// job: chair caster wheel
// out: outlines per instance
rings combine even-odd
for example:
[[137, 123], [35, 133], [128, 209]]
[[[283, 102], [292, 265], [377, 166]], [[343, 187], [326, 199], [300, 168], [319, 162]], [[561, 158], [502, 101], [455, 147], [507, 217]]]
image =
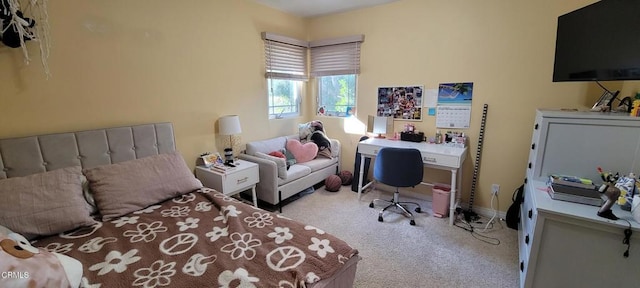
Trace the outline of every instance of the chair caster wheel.
[[415, 226], [415, 221], [414, 220], [410, 220], [410, 225]]
[[374, 208], [374, 204], [372, 201], [369, 205], [370, 208]]
[[418, 207], [416, 208], [415, 209], [416, 214], [417, 213], [421, 213], [421, 209], [422, 208]]
[[383, 217], [381, 216], [379, 216], [378, 219], [379, 222], [383, 222]]

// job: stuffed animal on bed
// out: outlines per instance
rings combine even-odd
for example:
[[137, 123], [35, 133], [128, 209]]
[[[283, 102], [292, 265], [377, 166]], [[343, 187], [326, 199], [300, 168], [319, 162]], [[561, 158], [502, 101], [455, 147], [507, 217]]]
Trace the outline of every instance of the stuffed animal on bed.
[[82, 264], [77, 260], [65, 255], [36, 248], [30, 244], [28, 240], [21, 235], [13, 232], [5, 227], [0, 226], [0, 287], [79, 287], [82, 275]]

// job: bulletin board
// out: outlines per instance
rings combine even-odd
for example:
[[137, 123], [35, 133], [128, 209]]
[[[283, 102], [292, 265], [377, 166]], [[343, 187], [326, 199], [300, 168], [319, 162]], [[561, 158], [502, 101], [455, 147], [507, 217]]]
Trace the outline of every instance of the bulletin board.
[[422, 121], [423, 86], [402, 86], [398, 87], [378, 87], [378, 101], [377, 116], [391, 117], [395, 120], [414, 121]]

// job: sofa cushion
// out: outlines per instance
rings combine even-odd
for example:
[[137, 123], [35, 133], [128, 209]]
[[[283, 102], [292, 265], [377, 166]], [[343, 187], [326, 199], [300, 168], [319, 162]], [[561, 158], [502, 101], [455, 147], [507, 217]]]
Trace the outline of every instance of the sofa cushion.
[[288, 139], [286, 143], [286, 149], [292, 153], [296, 159], [296, 163], [302, 163], [307, 162], [315, 158], [317, 154], [318, 150], [318, 146], [314, 143], [310, 142], [303, 144], [299, 141], [295, 139]]
[[300, 165], [308, 167], [311, 169], [311, 173], [325, 168], [336, 163], [340, 159], [336, 158], [329, 159], [327, 158], [317, 158], [310, 161], [304, 163], [298, 164]]
[[290, 166], [289, 170], [287, 170], [287, 177], [288, 178], [284, 179], [278, 177], [278, 186], [280, 186], [287, 183], [298, 179], [308, 175], [312, 172], [311, 168], [305, 165], [297, 164], [295, 164]]
[[276, 163], [278, 176], [280, 178], [284, 179], [288, 178], [287, 171], [286, 159], [269, 155], [261, 152], [256, 152], [254, 156], [272, 161]]
[[255, 156], [255, 152], [259, 152], [267, 154], [273, 151], [277, 151], [285, 148], [286, 140], [287, 142], [287, 137], [278, 137], [264, 140], [260, 141], [256, 141], [250, 142], [246, 144], [246, 154]]

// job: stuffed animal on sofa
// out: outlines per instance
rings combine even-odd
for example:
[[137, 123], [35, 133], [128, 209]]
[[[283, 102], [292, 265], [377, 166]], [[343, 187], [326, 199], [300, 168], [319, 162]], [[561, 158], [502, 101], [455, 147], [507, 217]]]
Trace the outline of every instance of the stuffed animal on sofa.
[[28, 240], [21, 235], [10, 231], [7, 227], [0, 226], [0, 287], [79, 287], [82, 275], [82, 264], [77, 260], [62, 254], [51, 252], [37, 248], [31, 245]]
[[302, 143], [310, 142], [314, 142], [318, 147], [318, 156], [331, 159], [331, 143], [329, 139], [326, 135], [323, 127], [323, 123], [319, 120], [315, 120], [303, 124], [299, 124], [299, 136]]

